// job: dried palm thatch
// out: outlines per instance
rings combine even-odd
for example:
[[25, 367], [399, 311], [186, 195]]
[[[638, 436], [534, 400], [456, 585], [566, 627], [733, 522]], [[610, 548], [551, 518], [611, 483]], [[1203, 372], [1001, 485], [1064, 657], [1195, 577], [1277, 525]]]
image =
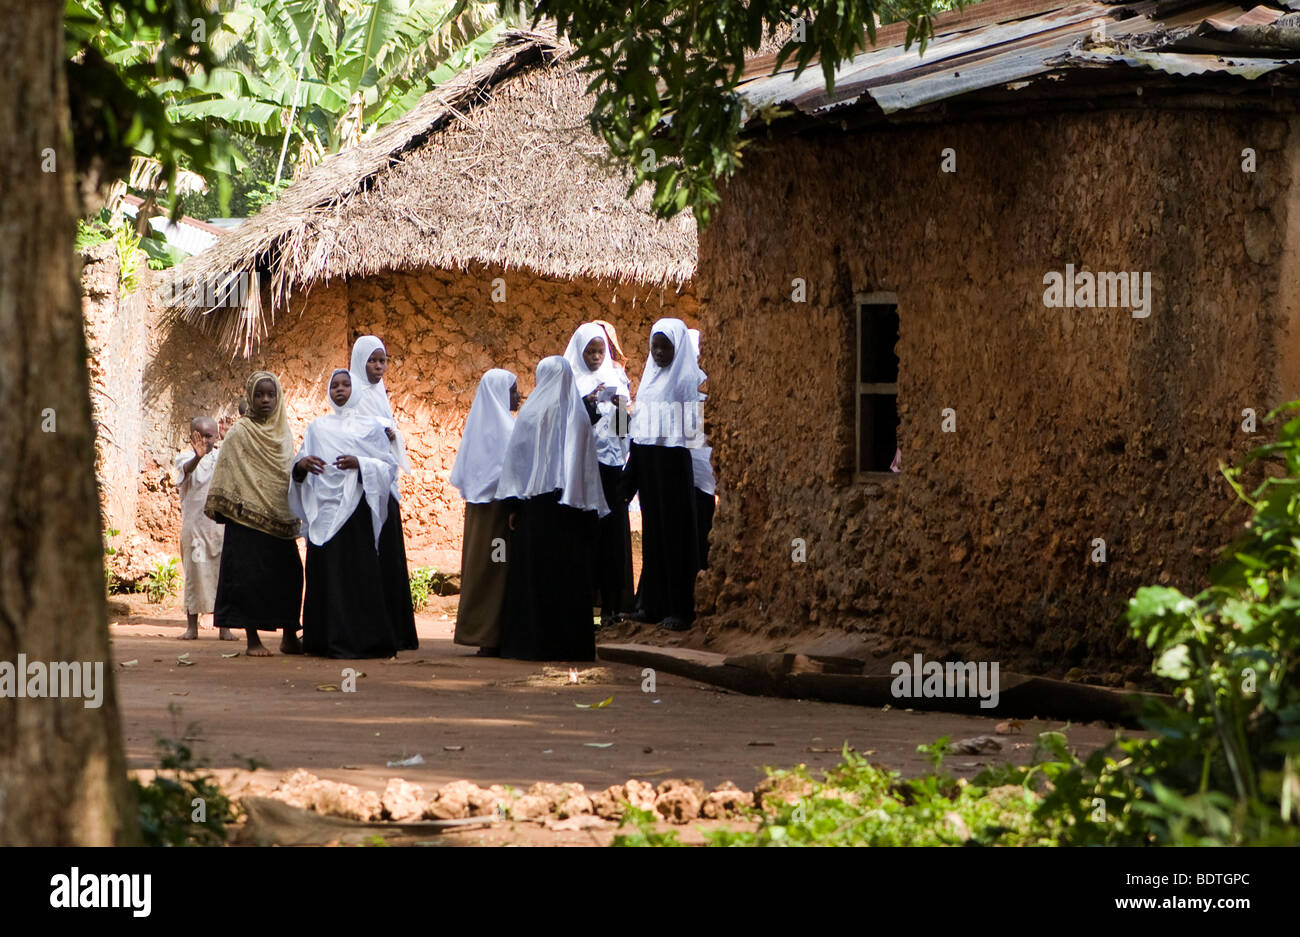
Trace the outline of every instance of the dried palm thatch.
[[[466, 270], [472, 263], [531, 271], [547, 277], [582, 278], [680, 288], [693, 277], [697, 249], [695, 221], [686, 213], [665, 224], [648, 214], [649, 192], [626, 199], [627, 180], [587, 124], [586, 81], [552, 31], [516, 31], [508, 34], [488, 58], [424, 97], [413, 110], [368, 141], [330, 157], [306, 173], [275, 202], [174, 272], [170, 313], [216, 334], [224, 348], [247, 355], [267, 335], [276, 313], [292, 293], [338, 277], [359, 278], [385, 271], [437, 268]], [[238, 302], [216, 303], [226, 287], [247, 282], [256, 273], [269, 284], [270, 310], [265, 312], [257, 288], [232, 290]], [[204, 302], [184, 293], [182, 284], [210, 284]]]

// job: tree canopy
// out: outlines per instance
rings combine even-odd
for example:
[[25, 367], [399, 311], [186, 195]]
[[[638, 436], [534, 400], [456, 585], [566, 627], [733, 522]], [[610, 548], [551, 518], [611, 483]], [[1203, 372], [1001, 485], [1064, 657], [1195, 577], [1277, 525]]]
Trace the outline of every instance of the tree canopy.
[[718, 183], [732, 175], [741, 164], [743, 125], [753, 116], [736, 92], [747, 61], [766, 40], [779, 42], [778, 68], [793, 60], [798, 74], [816, 62], [832, 90], [836, 66], [874, 43], [877, 23], [907, 21], [907, 43], [924, 45], [933, 34], [932, 15], [955, 5], [953, 0], [820, 0], [792, 3], [757, 0], [741, 4], [727, 0], [649, 0], [629, 5], [607, 0], [542, 0], [535, 8], [536, 16], [554, 17], [560, 33], [573, 43], [591, 79], [593, 129], [632, 171], [631, 191], [649, 182], [654, 186], [653, 210], [664, 218], [690, 207], [702, 226], [719, 200]]

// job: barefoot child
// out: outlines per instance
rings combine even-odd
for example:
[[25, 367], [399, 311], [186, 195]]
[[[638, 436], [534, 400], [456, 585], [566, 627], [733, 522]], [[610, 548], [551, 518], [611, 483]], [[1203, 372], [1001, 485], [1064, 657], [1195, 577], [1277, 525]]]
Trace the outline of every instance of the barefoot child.
[[[398, 467], [409, 474], [411, 467], [402, 436], [397, 427], [383, 380], [389, 361], [384, 344], [376, 336], [363, 336], [356, 341], [352, 350], [349, 369], [352, 386], [352, 406], [363, 415], [375, 416], [380, 419], [391, 444]], [[394, 480], [387, 509], [388, 517], [380, 534], [379, 554], [386, 598], [390, 614], [398, 626], [398, 650], [411, 650], [419, 647], [410, 592], [409, 578], [399, 502], [398, 482]]]
[[318, 656], [349, 659], [394, 657], [397, 650], [395, 627], [388, 613], [378, 555], [378, 539], [387, 515], [389, 491], [398, 469], [385, 433], [377, 418], [363, 415], [350, 406], [351, 382], [347, 369], [338, 369], [329, 376], [329, 399], [333, 412], [310, 423], [292, 472], [289, 501], [294, 513], [305, 521], [307, 544], [305, 575], [306, 585], [302, 618], [304, 652]]
[[288, 493], [294, 449], [279, 379], [267, 371], [256, 371], [245, 384], [249, 412], [231, 427], [219, 452], [204, 512], [226, 528], [218, 579], [214, 615], [216, 626], [245, 629], [248, 656], [271, 656], [258, 637], [259, 630], [284, 630], [280, 648], [283, 653], [302, 653], [297, 634], [304, 572], [295, 542], [302, 524], [289, 508]]
[[[224, 533], [222, 528], [203, 513], [209, 486], [217, 459], [215, 449], [218, 433], [217, 423], [210, 417], [201, 415], [190, 422], [190, 441], [193, 448], [182, 452], [174, 459], [175, 482], [181, 501], [182, 521], [180, 543], [184, 580], [184, 598], [188, 627], [181, 640], [197, 640], [199, 615], [213, 613]], [[237, 640], [227, 628], [220, 628], [219, 635], [220, 640]]]

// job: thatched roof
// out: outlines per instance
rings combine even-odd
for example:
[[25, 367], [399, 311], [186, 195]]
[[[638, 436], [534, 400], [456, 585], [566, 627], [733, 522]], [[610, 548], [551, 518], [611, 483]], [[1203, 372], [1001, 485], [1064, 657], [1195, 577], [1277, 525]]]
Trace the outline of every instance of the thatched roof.
[[338, 277], [364, 277], [378, 272], [494, 265], [550, 276], [681, 287], [694, 275], [697, 247], [695, 221], [687, 212], [664, 224], [648, 214], [648, 186], [626, 200], [627, 182], [587, 123], [586, 81], [570, 58], [571, 50], [550, 31], [510, 32], [488, 58], [426, 95], [413, 110], [360, 145], [330, 157], [303, 175], [278, 200], [177, 269], [177, 283], [226, 283], [255, 272], [270, 286], [271, 317], [263, 315], [257, 289], [249, 290], [245, 305], [212, 309], [177, 301], [172, 314], [217, 331], [224, 346], [248, 351], [264, 337], [275, 312], [292, 293]]

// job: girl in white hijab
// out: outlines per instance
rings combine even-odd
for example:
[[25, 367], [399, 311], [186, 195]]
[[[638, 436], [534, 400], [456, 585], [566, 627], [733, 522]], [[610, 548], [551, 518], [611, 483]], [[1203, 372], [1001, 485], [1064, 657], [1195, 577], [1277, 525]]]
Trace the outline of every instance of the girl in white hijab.
[[573, 373], [576, 388], [588, 412], [596, 442], [598, 464], [602, 488], [610, 513], [600, 519], [594, 553], [594, 574], [602, 608], [601, 625], [610, 624], [624, 613], [625, 602], [631, 600], [630, 589], [625, 588], [625, 576], [630, 579], [631, 543], [626, 501], [621, 496], [622, 471], [627, 459], [626, 415], [631, 395], [626, 373], [616, 365], [606, 329], [602, 323], [591, 322], [580, 325], [570, 340], [564, 356]]
[[650, 356], [640, 384], [631, 425], [632, 444], [624, 476], [623, 495], [626, 501], [639, 494], [643, 521], [643, 563], [633, 618], [645, 622], [658, 622], [664, 630], [686, 630], [694, 620], [694, 583], [699, 567], [699, 542], [694, 470], [691, 450], [704, 444], [699, 384], [705, 379], [697, 364], [697, 355], [686, 325], [677, 318], [657, 320], [651, 331]]
[[496, 497], [507, 445], [514, 427], [513, 411], [518, 410], [520, 399], [515, 375], [507, 370], [492, 368], [483, 375], [467, 418], [459, 450], [449, 480], [466, 501], [463, 544], [461, 555], [461, 586], [454, 637], [454, 643], [479, 647], [479, 656], [499, 656], [500, 616], [506, 588], [508, 527], [508, 504]]
[[506, 452], [496, 496], [509, 501], [511, 535], [505, 604], [501, 624], [500, 656], [533, 660], [594, 660], [594, 640], [590, 551], [595, 540], [597, 520], [609, 512], [600, 483], [595, 442], [571, 369], [563, 357], [551, 355], [538, 365], [536, 387], [519, 412]]
[[[396, 424], [383, 378], [387, 370], [388, 358], [384, 345], [377, 337], [367, 335], [357, 339], [352, 349], [349, 371], [352, 384], [352, 406], [362, 415], [373, 416], [379, 419], [390, 442], [392, 454], [399, 469], [408, 473], [412, 470], [402, 435]], [[386, 520], [379, 534], [379, 555], [388, 610], [397, 623], [399, 649], [406, 650], [418, 648], [401, 516], [398, 485], [395, 478], [390, 488]]]
[[303, 645], [308, 654], [347, 659], [394, 656], [397, 647], [394, 625], [387, 612], [378, 555], [379, 534], [387, 518], [390, 489], [398, 468], [380, 419], [362, 414], [353, 404], [352, 380], [346, 368], [333, 371], [328, 386], [332, 412], [310, 423], [294, 463], [288, 501], [295, 514], [304, 521], [307, 536], [306, 589], [303, 610]]

